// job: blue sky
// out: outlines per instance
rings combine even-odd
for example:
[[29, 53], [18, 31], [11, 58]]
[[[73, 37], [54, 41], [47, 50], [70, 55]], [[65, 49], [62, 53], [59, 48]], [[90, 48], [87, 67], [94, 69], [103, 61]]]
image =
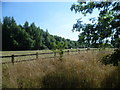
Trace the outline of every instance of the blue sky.
[[57, 35], [63, 37], [67, 39], [76, 40], [78, 40], [78, 36], [79, 32], [73, 32], [71, 31], [74, 23], [76, 23], [76, 20], [80, 18], [82, 18], [82, 19], [85, 23], [89, 23], [88, 19], [94, 16], [97, 16], [97, 12], [93, 13], [93, 15], [89, 15], [86, 17], [85, 17], [81, 14], [80, 13], [76, 14], [73, 12], [71, 12], [70, 8], [73, 3], [74, 2], [3, 2], [2, 5], [2, 13], [3, 17], [6, 16], [13, 16], [18, 24], [19, 24], [23, 25], [25, 21], [27, 21], [31, 24], [33, 22], [38, 26], [43, 29], [45, 30], [48, 29], [48, 32], [53, 35]]

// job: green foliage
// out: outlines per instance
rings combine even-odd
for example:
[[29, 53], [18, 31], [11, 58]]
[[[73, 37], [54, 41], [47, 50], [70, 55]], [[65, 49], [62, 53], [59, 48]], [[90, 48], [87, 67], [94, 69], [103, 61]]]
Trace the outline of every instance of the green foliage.
[[120, 2], [104, 2], [100, 1], [102, 2], [78, 2], [78, 4], [73, 4], [70, 9], [71, 9], [72, 12], [74, 9], [75, 13], [81, 12], [79, 13], [82, 13], [85, 17], [88, 13], [91, 14], [93, 13], [95, 9], [98, 9], [99, 15], [97, 18], [94, 18], [94, 17], [89, 20], [92, 21], [92, 24], [87, 24], [82, 22], [81, 19], [78, 19], [76, 24], [73, 25], [73, 31], [79, 31], [80, 33], [78, 42], [79, 41], [83, 46], [83, 44], [88, 47], [90, 46], [91, 47], [103, 47], [103, 45], [107, 42], [105, 41], [110, 41], [106, 43], [109, 44], [111, 44], [113, 47], [118, 48], [120, 47], [120, 26], [119, 28], [120, 24]]
[[35, 23], [30, 24], [26, 21], [23, 26], [19, 25], [17, 25], [17, 24], [13, 17], [6, 17], [8, 16], [4, 17], [2, 25], [2, 35], [3, 33], [2, 38], [2, 50], [7, 50], [5, 51], [10, 50], [34, 50], [32, 49], [36, 50], [49, 49], [55, 50], [57, 47], [58, 45], [58, 48], [62, 48], [63, 46], [59, 45], [60, 42], [62, 42], [66, 45], [64, 46], [66, 49], [71, 48], [77, 48], [78, 46], [78, 44], [74, 45], [77, 41], [70, 41], [72, 40], [62, 38], [62, 37], [50, 35], [47, 29], [46, 31], [45, 31], [41, 29], [42, 28], [36, 26]]
[[65, 49], [65, 44], [62, 42], [58, 42], [58, 46], [57, 47], [60, 57], [59, 59], [62, 61], [63, 57], [63, 52], [64, 54], [63, 50]]
[[101, 62], [106, 65], [109, 64], [113, 64], [114, 66], [118, 66], [118, 64], [120, 60], [120, 49], [116, 49], [114, 52], [114, 53], [107, 55], [106, 56], [102, 58]]

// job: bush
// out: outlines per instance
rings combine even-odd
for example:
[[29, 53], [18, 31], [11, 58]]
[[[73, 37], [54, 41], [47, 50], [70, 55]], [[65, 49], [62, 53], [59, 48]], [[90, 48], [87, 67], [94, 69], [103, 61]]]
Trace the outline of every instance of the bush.
[[114, 66], [118, 66], [118, 62], [120, 61], [120, 49], [115, 49], [115, 52], [111, 54], [107, 55], [106, 56], [102, 58], [101, 62], [106, 65], [109, 64], [113, 64]]

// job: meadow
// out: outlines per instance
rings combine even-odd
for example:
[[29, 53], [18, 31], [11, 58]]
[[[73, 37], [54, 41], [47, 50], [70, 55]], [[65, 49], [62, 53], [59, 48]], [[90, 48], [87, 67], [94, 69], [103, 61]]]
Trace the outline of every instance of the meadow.
[[5, 88], [119, 88], [120, 86], [120, 64], [118, 67], [111, 65], [103, 65], [100, 61], [102, 57], [112, 52], [105, 50], [95, 51], [92, 50], [88, 51], [82, 51], [78, 54], [76, 54], [64, 55], [62, 62], [58, 59], [60, 58], [43, 59], [39, 59], [34, 61], [25, 62], [15, 63], [14, 65], [10, 64], [5, 64], [1, 67], [3, 68], [2, 73], [2, 87]]

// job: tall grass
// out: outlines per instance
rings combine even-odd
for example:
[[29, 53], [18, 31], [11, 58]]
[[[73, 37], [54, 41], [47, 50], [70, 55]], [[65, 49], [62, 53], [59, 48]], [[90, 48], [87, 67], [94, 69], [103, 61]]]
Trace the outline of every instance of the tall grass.
[[117, 67], [110, 65], [104, 65], [99, 61], [101, 57], [110, 52], [102, 51], [98, 52], [94, 51], [89, 51], [87, 52], [81, 52], [80, 54], [76, 55], [74, 55], [64, 56], [62, 62], [58, 59], [57, 58], [53, 59], [46, 59], [42, 60], [40, 59], [35, 61], [23, 62], [14, 64], [16, 65], [9, 64], [3, 65], [3, 88], [109, 88], [107, 87], [113, 88], [120, 87], [120, 77], [119, 79], [120, 73], [120, 65]]

